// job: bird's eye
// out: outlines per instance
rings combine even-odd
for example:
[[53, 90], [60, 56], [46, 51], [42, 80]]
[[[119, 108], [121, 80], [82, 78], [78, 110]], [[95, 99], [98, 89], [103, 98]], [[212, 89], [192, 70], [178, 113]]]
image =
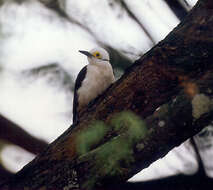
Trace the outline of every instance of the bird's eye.
[[94, 56], [97, 58], [100, 58], [98, 59], [102, 58], [100, 53], [98, 52], [94, 52], [93, 55]]
[[99, 57], [101, 55], [98, 53], [96, 53], [96, 57]]

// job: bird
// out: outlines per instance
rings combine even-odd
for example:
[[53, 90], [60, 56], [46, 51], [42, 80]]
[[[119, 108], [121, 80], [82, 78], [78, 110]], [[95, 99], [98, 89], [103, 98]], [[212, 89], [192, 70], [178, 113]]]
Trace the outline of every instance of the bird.
[[101, 47], [97, 47], [89, 51], [79, 50], [79, 52], [87, 56], [88, 62], [86, 66], [82, 68], [77, 77], [75, 83], [74, 91], [73, 108], [73, 123], [77, 123], [79, 120], [79, 111], [83, 108], [85, 107], [93, 100], [98, 96], [104, 92], [115, 80], [115, 79], [112, 67], [110, 63], [110, 57], [107, 51]]

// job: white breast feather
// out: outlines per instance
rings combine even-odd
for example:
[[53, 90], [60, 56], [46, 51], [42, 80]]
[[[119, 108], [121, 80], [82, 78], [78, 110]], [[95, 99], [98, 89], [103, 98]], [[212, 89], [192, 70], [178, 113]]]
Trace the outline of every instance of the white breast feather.
[[99, 95], [114, 82], [115, 78], [114, 77], [113, 71], [111, 65], [108, 63], [106, 63], [100, 66], [89, 64], [87, 67], [87, 71], [86, 78], [87, 79], [82, 82], [82, 86], [79, 88], [78, 93], [79, 99], [78, 97], [79, 107], [80, 108], [87, 105], [88, 103]]

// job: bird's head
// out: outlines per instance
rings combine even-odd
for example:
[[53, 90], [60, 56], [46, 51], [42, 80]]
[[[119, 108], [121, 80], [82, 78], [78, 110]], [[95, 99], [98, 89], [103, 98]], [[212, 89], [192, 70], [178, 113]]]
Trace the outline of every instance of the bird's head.
[[109, 59], [109, 55], [108, 53], [105, 49], [98, 47], [100, 48], [95, 48], [90, 51], [85, 51], [79, 50], [79, 52], [87, 56], [88, 60], [90, 64], [101, 64], [108, 63], [110, 58]]

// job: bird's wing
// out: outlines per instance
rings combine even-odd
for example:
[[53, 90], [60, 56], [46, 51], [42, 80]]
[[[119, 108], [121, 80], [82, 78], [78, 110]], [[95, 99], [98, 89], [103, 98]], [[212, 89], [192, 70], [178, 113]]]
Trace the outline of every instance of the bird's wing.
[[80, 87], [81, 87], [82, 83], [82, 82], [84, 79], [86, 75], [87, 70], [87, 66], [86, 66], [82, 68], [77, 77], [75, 83], [74, 93], [73, 108], [73, 123], [76, 123], [78, 119], [78, 115], [77, 111], [78, 113], [77, 107], [78, 109], [78, 96], [77, 92]]

